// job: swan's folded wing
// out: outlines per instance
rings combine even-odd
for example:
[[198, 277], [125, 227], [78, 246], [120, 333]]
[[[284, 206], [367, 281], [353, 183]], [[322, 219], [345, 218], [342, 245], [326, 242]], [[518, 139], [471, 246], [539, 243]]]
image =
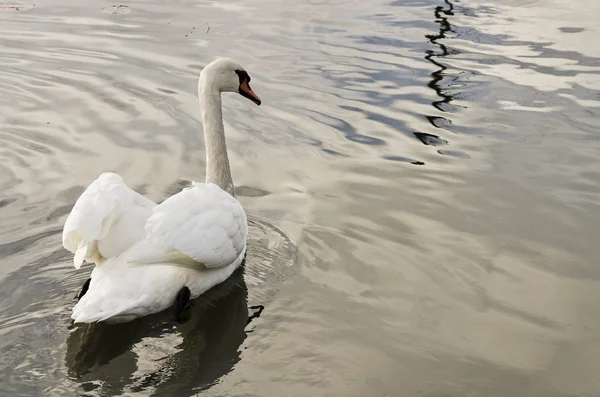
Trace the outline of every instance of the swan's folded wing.
[[165, 257], [172, 254], [174, 250], [209, 268], [218, 268], [232, 263], [245, 252], [248, 229], [245, 211], [239, 202], [233, 197], [214, 184], [196, 184], [192, 187], [184, 190], [168, 199], [154, 208], [152, 216], [147, 220], [146, 227], [147, 239], [152, 243], [165, 247]]
[[103, 173], [87, 188], [79, 198], [65, 222], [62, 238], [64, 247], [75, 254], [74, 261], [74, 267], [79, 268], [84, 260], [97, 263], [102, 260], [119, 254], [134, 243], [145, 237], [144, 224], [156, 204], [128, 187], [120, 176], [114, 173]]

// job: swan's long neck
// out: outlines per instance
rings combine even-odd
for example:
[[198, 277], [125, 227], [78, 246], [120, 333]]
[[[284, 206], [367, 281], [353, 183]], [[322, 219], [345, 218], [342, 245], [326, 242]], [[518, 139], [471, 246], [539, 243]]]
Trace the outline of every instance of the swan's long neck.
[[225, 138], [222, 112], [221, 95], [217, 88], [206, 81], [201, 80], [199, 87], [199, 96], [204, 132], [206, 151], [206, 183], [214, 183], [235, 197], [234, 189], [229, 162]]

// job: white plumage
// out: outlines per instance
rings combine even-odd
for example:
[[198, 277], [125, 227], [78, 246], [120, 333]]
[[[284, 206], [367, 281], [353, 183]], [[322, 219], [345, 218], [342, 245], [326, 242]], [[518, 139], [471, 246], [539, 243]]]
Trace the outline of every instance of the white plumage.
[[72, 317], [75, 322], [116, 321], [127, 321], [136, 317], [164, 310], [172, 305], [179, 290], [185, 286], [190, 289], [192, 297], [197, 297], [213, 286], [227, 279], [241, 263], [246, 249], [247, 223], [245, 211], [237, 200], [214, 184], [196, 183], [157, 205], [129, 188], [117, 174], [105, 173], [92, 183], [78, 200], [66, 222], [63, 234], [64, 247], [76, 254], [75, 267], [80, 267], [77, 251], [86, 248], [86, 260], [97, 264], [91, 275], [92, 281], [88, 291], [74, 308]]
[[100, 263], [107, 258], [118, 255], [145, 236], [144, 222], [150, 215], [156, 204], [129, 188], [124, 182], [120, 176], [114, 173], [104, 173], [86, 189], [77, 201], [64, 226], [62, 238], [64, 247], [75, 254], [74, 261], [75, 268], [79, 269], [84, 260], [89, 262]]
[[248, 230], [245, 211], [234, 195], [223, 130], [220, 93], [224, 91], [241, 91], [256, 103], [261, 102], [248, 86], [249, 78], [240, 65], [230, 60], [220, 59], [209, 64], [201, 74], [199, 90], [207, 151], [207, 183], [195, 183], [158, 205], [128, 187], [118, 174], [104, 173], [86, 189], [77, 201], [66, 221], [63, 232], [63, 246], [74, 254], [74, 265], [78, 270], [84, 260], [95, 264], [88, 290], [73, 308], [72, 319], [77, 323], [104, 321], [124, 321], [164, 310], [173, 305], [180, 290], [187, 286], [193, 299], [228, 278], [244, 260]]
[[210, 183], [206, 184], [194, 183], [192, 187], [184, 190], [178, 194], [169, 198], [154, 209], [145, 226], [148, 240], [153, 243], [163, 246], [167, 252], [175, 250], [203, 264], [208, 268], [219, 268], [232, 262], [244, 252], [246, 246], [247, 226], [246, 215], [241, 205], [237, 200], [217, 186]]

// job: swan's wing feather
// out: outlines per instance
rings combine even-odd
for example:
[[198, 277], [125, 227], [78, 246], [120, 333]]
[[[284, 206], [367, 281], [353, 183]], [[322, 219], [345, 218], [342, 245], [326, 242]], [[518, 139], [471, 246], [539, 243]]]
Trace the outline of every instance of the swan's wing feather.
[[181, 253], [181, 252], [174, 250], [166, 251], [162, 251], [158, 253], [143, 253], [134, 258], [127, 261], [128, 264], [134, 265], [163, 265], [167, 263], [172, 266], [194, 269], [198, 269], [202, 264], [190, 257]]
[[163, 245], [166, 253], [175, 250], [208, 268], [217, 268], [225, 266], [235, 261], [245, 250], [248, 230], [246, 214], [240, 203], [233, 197], [214, 184], [193, 183], [194, 185], [173, 196], [154, 208], [153, 213], [146, 223], [147, 239], [154, 244]]
[[84, 191], [75, 204], [65, 223], [62, 236], [63, 246], [68, 250], [75, 253], [74, 262], [75, 268], [79, 268], [84, 260], [98, 263], [104, 259], [117, 255], [145, 236], [144, 225], [156, 204], [128, 187], [120, 176], [114, 173], [103, 173]]

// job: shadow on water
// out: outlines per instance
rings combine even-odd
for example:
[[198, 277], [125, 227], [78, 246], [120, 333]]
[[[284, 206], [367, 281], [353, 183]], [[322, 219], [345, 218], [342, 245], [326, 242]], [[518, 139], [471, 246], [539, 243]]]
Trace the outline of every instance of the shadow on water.
[[443, 99], [432, 102], [432, 106], [445, 113], [453, 98], [452, 95], [445, 92], [440, 83], [444, 78], [444, 72], [448, 68], [435, 58], [441, 58], [458, 53], [454, 50], [449, 50], [446, 45], [439, 41], [446, 38], [446, 33], [451, 32], [452, 28], [450, 23], [447, 17], [454, 15], [453, 11], [454, 7], [450, 0], [443, 0], [450, 7], [444, 10], [443, 6], [436, 6], [434, 13], [436, 20], [440, 28], [438, 34], [426, 35], [426, 38], [433, 44], [439, 47], [442, 52], [437, 52], [433, 50], [427, 50], [425, 58], [439, 69], [431, 73], [432, 79], [427, 86], [435, 91], [438, 96]]
[[[429, 42], [439, 47], [439, 51], [431, 49], [426, 51], [425, 58], [439, 69], [431, 73], [432, 80], [426, 85], [435, 91], [440, 100], [433, 101], [431, 105], [440, 111], [445, 112], [453, 111], [456, 106], [451, 104], [453, 96], [445, 90], [441, 84], [446, 75], [447, 67], [438, 59], [458, 53], [456, 50], [451, 50], [439, 40], [445, 39], [448, 32], [452, 32], [452, 27], [447, 17], [454, 15], [454, 8], [453, 3], [449, 0], [443, 0], [448, 6], [448, 10], [441, 6], [436, 6], [434, 13], [435, 21], [439, 26], [439, 31], [437, 34], [425, 35]], [[420, 132], [413, 133], [423, 144], [436, 146], [445, 145], [449, 142], [440, 138], [438, 135]], [[447, 125], [451, 124], [451, 121], [445, 117], [426, 115], [426, 118], [433, 127], [445, 129]]]
[[128, 392], [159, 396], [187, 396], [209, 388], [223, 376], [231, 371], [240, 359], [240, 347], [246, 336], [245, 328], [248, 321], [247, 297], [248, 292], [243, 276], [244, 271], [242, 267], [227, 280], [194, 301], [190, 319], [183, 324], [175, 323], [171, 310], [123, 324], [93, 324], [74, 327], [68, 338], [65, 362], [70, 378], [80, 384], [82, 395], [93, 391], [94, 395], [114, 395]]

